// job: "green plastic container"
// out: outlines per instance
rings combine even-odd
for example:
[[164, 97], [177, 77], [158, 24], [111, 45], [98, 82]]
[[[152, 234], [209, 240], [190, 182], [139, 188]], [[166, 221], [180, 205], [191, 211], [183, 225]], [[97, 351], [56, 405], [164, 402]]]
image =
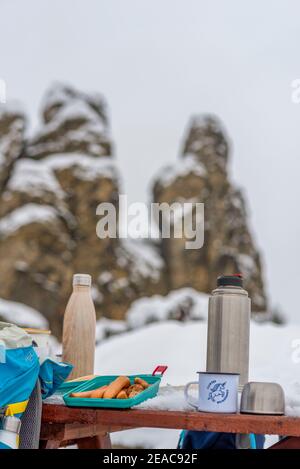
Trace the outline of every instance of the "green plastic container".
[[87, 383], [89, 381], [87, 380], [82, 380], [80, 381], [74, 381], [70, 382], [66, 381], [61, 384], [58, 389], [58, 391], [61, 393], [59, 394], [64, 394], [68, 392], [66, 391], [74, 392], [77, 387]]
[[[130, 408], [156, 396], [158, 392], [161, 379], [161, 375], [154, 376], [149, 374], [136, 374], [134, 375], [128, 376], [132, 385], [134, 382], [134, 378], [139, 377], [147, 381], [150, 385], [149, 387], [134, 397], [126, 399], [111, 399], [89, 398], [78, 398], [70, 397], [70, 395], [75, 389], [69, 390], [63, 395], [64, 402], [67, 406], [80, 407], [110, 408], [122, 409]], [[81, 385], [76, 387], [76, 392], [81, 392], [96, 389], [104, 385], [108, 385], [119, 376], [99, 376]]]

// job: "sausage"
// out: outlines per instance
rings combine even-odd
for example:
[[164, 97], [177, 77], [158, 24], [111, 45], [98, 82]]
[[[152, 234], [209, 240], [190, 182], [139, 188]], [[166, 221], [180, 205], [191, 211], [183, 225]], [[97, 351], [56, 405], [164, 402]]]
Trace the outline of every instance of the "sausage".
[[133, 391], [140, 392], [144, 390], [144, 389], [141, 385], [135, 384], [130, 386], [126, 389], [127, 396], [128, 395]]
[[117, 394], [116, 398], [119, 399], [127, 399], [128, 397], [125, 389], [123, 389]]
[[132, 385], [126, 390], [127, 394], [127, 396], [131, 398], [140, 393], [144, 391], [144, 388], [139, 384], [136, 384]]
[[70, 397], [81, 398], [90, 398], [91, 396], [92, 391], [91, 390], [89, 391], [75, 393], [77, 392], [74, 393], [72, 393], [71, 392]]
[[134, 380], [135, 383], [140, 385], [145, 389], [149, 387], [150, 386], [149, 383], [148, 383], [143, 379], [138, 377], [137, 376]]
[[130, 381], [128, 377], [124, 376], [119, 376], [119, 377], [115, 379], [112, 383], [110, 383], [104, 393], [103, 397], [111, 399], [116, 397], [119, 392], [124, 388], [129, 386], [130, 385]]
[[107, 387], [106, 385], [101, 387], [97, 389], [96, 389], [91, 392], [90, 398], [102, 398], [106, 389], [107, 389]]

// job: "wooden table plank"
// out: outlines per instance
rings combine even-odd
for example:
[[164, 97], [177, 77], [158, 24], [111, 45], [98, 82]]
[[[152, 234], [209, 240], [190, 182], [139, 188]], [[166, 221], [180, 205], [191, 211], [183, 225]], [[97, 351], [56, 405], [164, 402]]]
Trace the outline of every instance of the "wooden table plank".
[[132, 409], [128, 410], [120, 410], [85, 408], [73, 408], [60, 405], [48, 404], [43, 405], [42, 424], [56, 423], [66, 424], [75, 423], [93, 425], [100, 425], [107, 428], [120, 426], [129, 427], [142, 427], [199, 430], [235, 433], [245, 433], [268, 434], [296, 436], [300, 436], [300, 418], [295, 417], [237, 414], [219, 414], [196, 412]]
[[83, 438], [96, 436], [102, 433], [111, 433], [120, 431], [133, 429], [133, 427], [117, 426], [98, 424], [87, 424], [71, 423], [67, 424], [59, 423], [44, 423], [41, 427], [40, 438], [42, 440], [56, 439], [61, 441], [79, 439]]
[[275, 450], [280, 449], [278, 450], [287, 449], [300, 449], [300, 438], [298, 437], [288, 437], [280, 440], [269, 448], [270, 449]]
[[111, 442], [109, 433], [104, 433], [94, 437], [88, 438], [79, 439], [77, 443], [78, 445], [78, 449], [111, 449]]

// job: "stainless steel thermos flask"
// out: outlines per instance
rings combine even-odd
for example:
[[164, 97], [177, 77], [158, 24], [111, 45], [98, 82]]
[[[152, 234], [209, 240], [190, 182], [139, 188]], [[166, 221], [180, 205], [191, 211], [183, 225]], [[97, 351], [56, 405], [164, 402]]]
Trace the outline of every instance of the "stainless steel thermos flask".
[[213, 291], [209, 300], [208, 317], [207, 348], [207, 371], [213, 372], [240, 373], [240, 389], [248, 381], [249, 359], [250, 310], [251, 308], [251, 301], [246, 290], [243, 289], [243, 282], [241, 274], [235, 275], [225, 275], [218, 278], [217, 283], [217, 288]]

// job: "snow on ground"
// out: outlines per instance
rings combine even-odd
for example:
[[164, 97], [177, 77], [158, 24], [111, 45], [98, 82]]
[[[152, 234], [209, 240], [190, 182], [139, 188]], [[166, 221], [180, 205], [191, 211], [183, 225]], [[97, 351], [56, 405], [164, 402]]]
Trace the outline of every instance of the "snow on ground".
[[5, 300], [0, 298], [0, 316], [2, 320], [22, 326], [44, 329], [48, 329], [48, 322], [43, 315], [36, 310], [30, 307], [23, 304], [11, 301]]
[[103, 317], [97, 321], [96, 324], [96, 343], [100, 342], [101, 341], [107, 337], [112, 335], [119, 334], [126, 332], [127, 328], [126, 322], [121, 320], [113, 320], [106, 318]]
[[[168, 369], [162, 380], [162, 386], [169, 384], [175, 386], [181, 386], [192, 380], [196, 379], [196, 371], [205, 370], [207, 325], [205, 321], [183, 323], [170, 321], [157, 323], [108, 339], [98, 346], [96, 350], [96, 374], [128, 374], [151, 373], [157, 364], [168, 365]], [[250, 368], [249, 378], [253, 381], [274, 381], [279, 383], [283, 386], [286, 397], [286, 414], [300, 416], [300, 326], [296, 325], [279, 326], [272, 324], [258, 324], [253, 321], [251, 325]], [[176, 447], [178, 436], [178, 431], [164, 430], [146, 430], [134, 430], [113, 434], [113, 443], [128, 446], [143, 446], [149, 448]], [[183, 392], [181, 388], [177, 390], [169, 390], [169, 395], [164, 393], [156, 398], [141, 405], [150, 408], [184, 408]]]
[[141, 428], [136, 430], [129, 430], [120, 432], [116, 432], [111, 434], [111, 440], [113, 445], [126, 447], [127, 448], [166, 449], [173, 449], [177, 447], [177, 445], [180, 433], [180, 430], [157, 429], [149, 428]]

